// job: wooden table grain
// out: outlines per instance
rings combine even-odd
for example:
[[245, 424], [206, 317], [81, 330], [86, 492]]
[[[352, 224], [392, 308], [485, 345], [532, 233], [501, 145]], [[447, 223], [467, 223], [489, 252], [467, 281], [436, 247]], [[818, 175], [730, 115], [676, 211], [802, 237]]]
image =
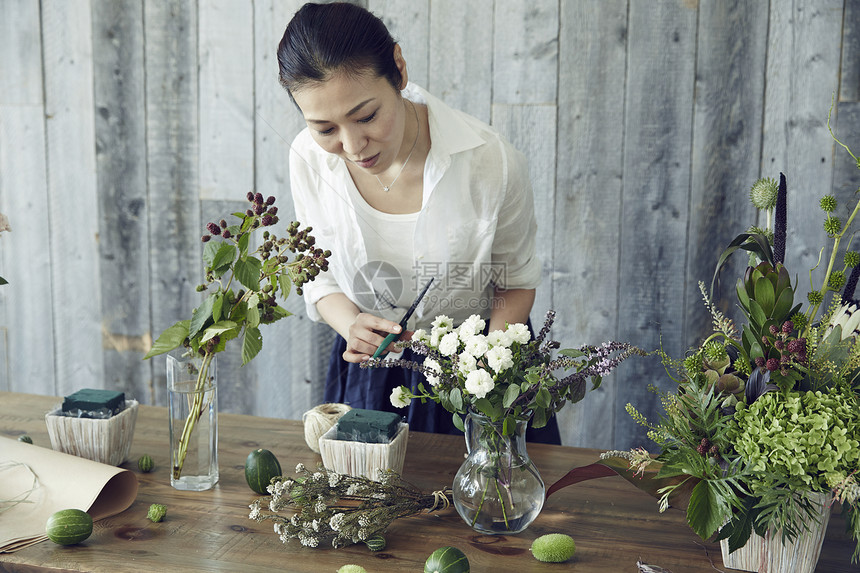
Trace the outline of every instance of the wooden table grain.
[[[429, 553], [445, 544], [458, 547], [467, 554], [474, 572], [540, 572], [635, 573], [637, 559], [679, 573], [724, 571], [718, 545], [703, 542], [686, 526], [683, 513], [673, 510], [658, 514], [656, 501], [618, 477], [604, 478], [571, 486], [551, 496], [537, 520], [523, 533], [510, 536], [485, 536], [472, 531], [453, 510], [396, 520], [387, 531], [387, 548], [374, 554], [361, 544], [337, 550], [302, 548], [295, 539], [283, 545], [268, 522], [259, 524], [248, 519], [248, 505], [257, 497], [244, 482], [243, 464], [248, 452], [259, 447], [273, 450], [287, 474], [300, 462], [312, 468], [322, 460], [305, 445], [301, 422], [228, 414], [219, 415], [220, 483], [207, 492], [180, 492], [169, 486], [166, 408], [141, 406], [129, 461], [122, 465], [136, 473], [141, 486], [134, 504], [121, 514], [96, 522], [92, 536], [80, 545], [62, 547], [47, 541], [11, 554], [0, 554], [0, 572], [63, 571], [116, 572], [120, 571], [257, 572], [276, 570], [303, 573], [334, 572], [347, 562], [363, 566], [369, 572], [420, 572]], [[450, 484], [465, 452], [463, 437], [410, 432], [403, 478], [429, 491]], [[14, 438], [26, 432], [36, 444], [51, 447], [43, 416], [60, 398], [0, 392], [0, 435]], [[548, 485], [573, 467], [594, 462], [600, 451], [529, 443], [529, 451]], [[831, 521], [817, 572], [835, 573], [858, 570], [849, 564], [853, 546], [844, 532], [844, 518], [836, 512]], [[566, 532], [576, 540], [577, 554], [565, 564], [541, 564], [530, 555], [529, 546], [536, 537], [551, 532]], [[169, 510], [163, 523], [151, 523], [146, 516], [150, 503], [165, 503]], [[155, 460], [156, 470], [146, 475], [137, 471], [136, 459], [145, 452]]]

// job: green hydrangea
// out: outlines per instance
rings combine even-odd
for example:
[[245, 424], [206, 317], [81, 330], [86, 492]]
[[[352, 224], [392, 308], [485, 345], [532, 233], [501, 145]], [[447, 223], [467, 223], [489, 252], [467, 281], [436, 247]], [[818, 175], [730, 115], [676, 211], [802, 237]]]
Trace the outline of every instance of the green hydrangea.
[[755, 478], [751, 483], [754, 493], [766, 491], [776, 485], [773, 476], [780, 476], [789, 487], [822, 491], [828, 490], [827, 475], [849, 473], [855, 469], [860, 459], [860, 412], [852, 393], [848, 394], [837, 392], [827, 394], [819, 392], [769, 392], [760, 397], [750, 406], [739, 402], [728, 436], [737, 452], [748, 461]]

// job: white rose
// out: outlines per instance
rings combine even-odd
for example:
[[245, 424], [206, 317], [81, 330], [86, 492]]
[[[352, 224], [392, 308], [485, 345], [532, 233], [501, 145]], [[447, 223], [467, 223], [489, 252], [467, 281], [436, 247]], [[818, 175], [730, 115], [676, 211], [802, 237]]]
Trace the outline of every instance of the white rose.
[[487, 337], [481, 334], [476, 334], [469, 338], [465, 342], [465, 352], [466, 352], [477, 358], [483, 356], [488, 351], [489, 347]]
[[429, 372], [425, 373], [425, 377], [426, 377], [431, 386], [436, 386], [439, 382], [439, 378], [438, 376], [442, 374], [442, 369], [438, 362], [434, 359], [430, 358], [426, 358], [423, 363], [425, 367], [436, 373]]
[[444, 330], [444, 332], [450, 331], [453, 327], [453, 320], [449, 317], [445, 315], [438, 315], [435, 319], [431, 324], [434, 330], [439, 329]]
[[527, 325], [520, 323], [516, 323], [508, 326], [507, 330], [506, 332], [512, 341], [521, 344], [529, 343], [531, 336]]
[[495, 371], [499, 373], [513, 366], [512, 351], [508, 348], [501, 346], [497, 346], [490, 349], [486, 354], [487, 364]]
[[477, 368], [477, 361], [475, 356], [471, 354], [466, 350], [459, 355], [458, 360], [458, 369], [461, 374], [465, 376]]
[[487, 335], [487, 340], [490, 346], [494, 347], [498, 346], [505, 347], [509, 347], [512, 342], [510, 336], [505, 332], [501, 330], [494, 330]]
[[484, 369], [476, 369], [467, 375], [465, 383], [465, 389], [477, 398], [484, 398], [494, 387], [493, 377]]
[[390, 401], [393, 406], [397, 408], [403, 408], [409, 406], [411, 402], [411, 398], [405, 395], [404, 394], [404, 387], [397, 387], [392, 390]]
[[465, 339], [473, 335], [483, 332], [486, 323], [479, 315], [475, 314], [466, 319], [460, 326], [459, 329], [461, 338]]
[[457, 353], [459, 345], [459, 339], [456, 331], [445, 334], [440, 340], [438, 348], [440, 353], [445, 356], [450, 356]]

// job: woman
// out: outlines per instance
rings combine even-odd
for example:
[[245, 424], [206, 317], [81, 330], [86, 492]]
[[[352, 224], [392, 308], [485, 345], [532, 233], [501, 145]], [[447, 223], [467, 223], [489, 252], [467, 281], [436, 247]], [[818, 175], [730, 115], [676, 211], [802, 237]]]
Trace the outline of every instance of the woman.
[[[446, 314], [457, 324], [474, 313], [486, 319], [488, 330], [504, 329], [506, 323], [527, 322], [542, 269], [534, 253], [536, 226], [528, 170], [524, 157], [489, 126], [448, 106], [408, 80], [407, 66], [400, 47], [377, 16], [351, 3], [305, 4], [292, 18], [278, 47], [279, 78], [309, 125], [293, 141], [290, 158], [291, 189], [298, 220], [312, 226], [319, 245], [331, 250], [329, 270], [304, 287], [309, 317], [324, 320], [339, 334], [333, 349], [324, 400], [347, 403], [354, 407], [402, 412], [389, 404], [391, 389], [402, 384], [414, 387], [422, 375], [399, 369], [359, 369], [391, 332], [407, 339], [416, 328], [428, 328], [437, 315]], [[412, 403], [406, 416], [412, 430], [454, 433], [451, 415], [435, 404]], [[432, 276], [434, 282], [402, 333], [398, 323], [415, 297]], [[547, 428], [528, 432], [528, 439], [560, 443], [554, 418]], [[404, 358], [421, 360], [406, 349]]]

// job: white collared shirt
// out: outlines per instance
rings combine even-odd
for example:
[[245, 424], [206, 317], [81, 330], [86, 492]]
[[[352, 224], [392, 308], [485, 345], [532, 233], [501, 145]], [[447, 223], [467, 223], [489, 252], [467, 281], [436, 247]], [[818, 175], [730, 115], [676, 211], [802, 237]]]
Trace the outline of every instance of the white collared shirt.
[[406, 328], [428, 328], [435, 316], [444, 313], [457, 324], [474, 313], [489, 319], [494, 285], [508, 289], [537, 287], [541, 279], [541, 267], [535, 253], [536, 220], [526, 158], [487, 124], [450, 107], [415, 84], [409, 83], [402, 96], [428, 107], [431, 146], [424, 166], [422, 206], [412, 227], [412, 270], [393, 272], [386, 246], [400, 250], [404, 245], [364, 237], [360, 229], [367, 227], [355, 188], [344, 160], [326, 152], [313, 140], [308, 127], [296, 136], [290, 151], [290, 184], [297, 218], [303, 226], [312, 225], [317, 246], [332, 251], [328, 270], [303, 287], [308, 316], [315, 321], [322, 320], [315, 305], [323, 296], [342, 292], [362, 310], [398, 322], [405, 312], [402, 304], [391, 305], [390, 300], [412, 300], [432, 275], [434, 282]]

